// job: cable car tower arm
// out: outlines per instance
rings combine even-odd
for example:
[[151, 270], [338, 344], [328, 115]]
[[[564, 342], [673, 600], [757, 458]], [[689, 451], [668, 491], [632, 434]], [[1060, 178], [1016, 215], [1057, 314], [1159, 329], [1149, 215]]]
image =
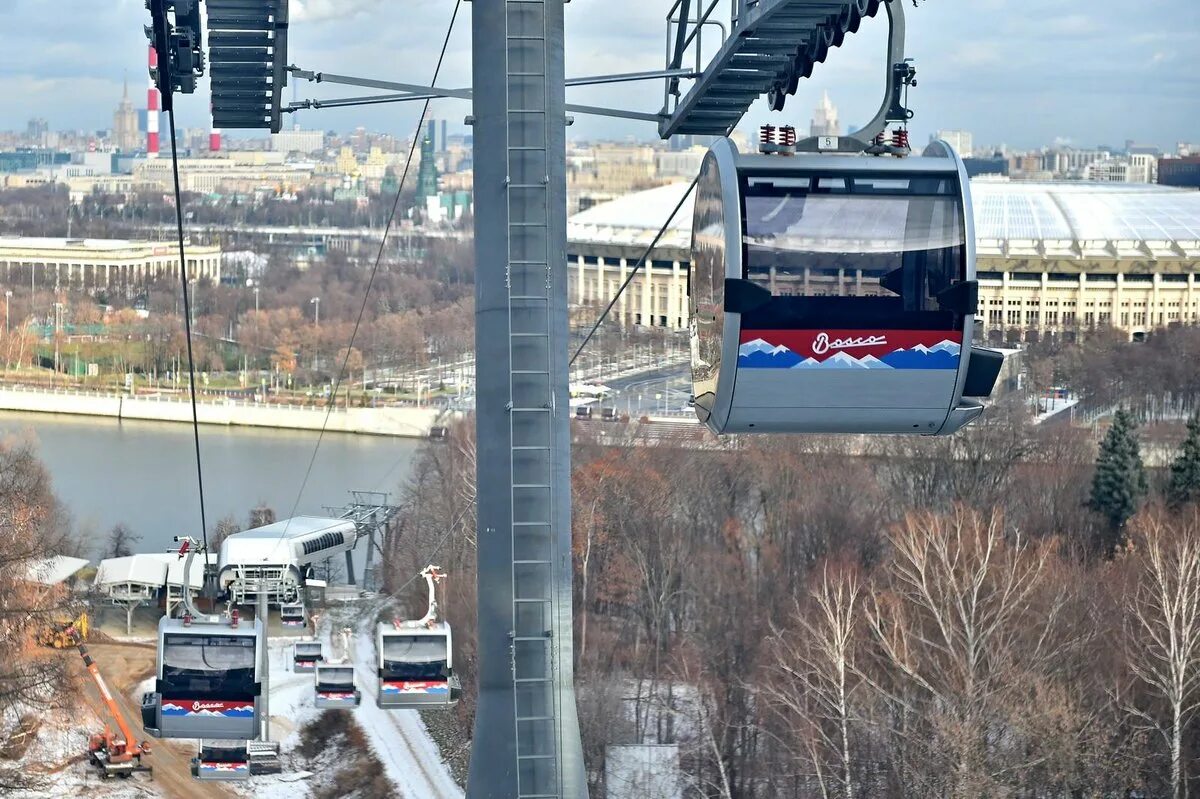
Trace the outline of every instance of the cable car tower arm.
[[[765, 95], [772, 110], [782, 110], [787, 97], [795, 93], [801, 80], [810, 76], [816, 64], [824, 61], [831, 50], [841, 45], [847, 35], [857, 32], [863, 19], [877, 15], [881, 6], [886, 7], [891, 26], [887, 82], [889, 87], [881, 113], [884, 117], [893, 108], [893, 65], [903, 62], [904, 18], [901, 0], [729, 0], [729, 29], [714, 17], [723, 0], [676, 0], [667, 15], [667, 69], [680, 69], [691, 55], [698, 77], [685, 94], [681, 89], [679, 76], [666, 79], [659, 134], [663, 139], [678, 134], [725, 135], [742, 117], [754, 101]], [[705, 49], [705, 30], [716, 27], [722, 37], [716, 53], [705, 66], [700, 65]], [[879, 115], [866, 127], [852, 136], [868, 141], [882, 129], [883, 119]]]

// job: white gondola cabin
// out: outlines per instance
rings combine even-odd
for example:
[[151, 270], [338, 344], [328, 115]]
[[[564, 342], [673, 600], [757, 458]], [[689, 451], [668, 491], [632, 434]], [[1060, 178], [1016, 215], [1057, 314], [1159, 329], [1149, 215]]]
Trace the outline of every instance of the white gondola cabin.
[[1000, 354], [971, 345], [977, 301], [973, 224], [968, 179], [961, 160], [948, 145], [936, 141], [919, 157], [900, 158], [845, 154], [741, 155], [730, 139], [719, 139], [705, 157], [696, 191], [689, 289], [694, 404], [699, 418], [715, 432], [907, 433], [949, 434], [976, 418], [984, 408], [975, 398], [989, 395], [1002, 361]]
[[377, 641], [379, 688], [377, 703], [379, 707], [390, 709], [412, 709], [455, 705], [461, 693], [461, 683], [453, 672], [451, 630], [446, 623], [421, 624], [417, 622], [400, 622], [391, 624], [382, 623], [378, 626]]
[[292, 646], [293, 658], [293, 671], [300, 673], [314, 672], [317, 664], [324, 661], [324, 651], [322, 641], [298, 641]]
[[207, 781], [245, 781], [251, 777], [250, 757], [246, 740], [200, 740], [198, 755], [191, 762], [191, 773], [197, 779]]
[[305, 607], [302, 603], [285, 603], [280, 606], [280, 617], [282, 626], [289, 628], [302, 628], [306, 626], [308, 622], [308, 618]]
[[155, 690], [144, 694], [142, 700], [143, 725], [147, 733], [160, 738], [206, 738], [243, 740], [255, 738], [260, 731], [261, 655], [265, 643], [264, 628], [260, 621], [240, 622], [235, 610], [227, 621], [212, 617], [174, 619], [163, 616], [158, 625], [158, 666]]
[[361, 702], [361, 693], [356, 687], [355, 670], [353, 665], [348, 663], [318, 664], [315, 669], [315, 707], [325, 709], [346, 709], [358, 707]]
[[419, 620], [395, 621], [391, 624], [378, 624], [376, 643], [379, 682], [377, 700], [378, 707], [390, 709], [412, 709], [455, 705], [461, 695], [461, 683], [453, 672], [451, 630], [447, 623], [438, 621], [438, 606], [436, 598], [436, 586], [445, 576], [438, 566], [429, 565], [420, 574], [425, 578], [428, 592], [428, 605], [426, 615]]

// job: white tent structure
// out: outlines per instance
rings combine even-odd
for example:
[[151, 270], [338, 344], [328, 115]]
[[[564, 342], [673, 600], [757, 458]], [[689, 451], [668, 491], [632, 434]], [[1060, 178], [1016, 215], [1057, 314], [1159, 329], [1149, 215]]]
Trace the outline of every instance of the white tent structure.
[[[160, 591], [165, 590], [166, 614], [170, 615], [175, 607], [181, 603], [184, 583], [194, 596], [200, 591], [203, 582], [204, 558], [193, 558], [190, 574], [184, 576], [184, 561], [176, 552], [138, 554], [101, 560], [93, 585], [115, 605], [125, 608], [127, 616], [127, 635], [130, 631], [132, 614], [136, 607], [156, 601]], [[210, 554], [208, 558], [210, 563], [215, 563], [216, 557]]]
[[27, 565], [26, 577], [28, 581], [46, 585], [56, 585], [63, 582], [90, 563], [87, 559], [58, 555], [53, 557], [32, 561]]

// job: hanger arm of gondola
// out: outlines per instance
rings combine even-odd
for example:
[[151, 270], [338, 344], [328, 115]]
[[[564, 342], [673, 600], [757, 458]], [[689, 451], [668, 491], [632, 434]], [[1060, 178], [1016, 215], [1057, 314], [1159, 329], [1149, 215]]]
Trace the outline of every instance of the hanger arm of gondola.
[[903, 3], [887, 3], [886, 7], [889, 21], [888, 54], [885, 70], [885, 93], [879, 109], [874, 117], [864, 126], [848, 136], [861, 141], [868, 142], [875, 138], [892, 121], [907, 121], [913, 114], [903, 106], [901, 92], [911, 81], [915, 73], [905, 60], [905, 43], [906, 27]]

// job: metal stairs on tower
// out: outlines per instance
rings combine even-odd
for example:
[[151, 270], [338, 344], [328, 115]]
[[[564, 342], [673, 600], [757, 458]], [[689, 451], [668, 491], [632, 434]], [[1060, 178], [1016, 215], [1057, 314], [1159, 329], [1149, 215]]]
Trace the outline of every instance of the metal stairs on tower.
[[563, 122], [548, 118], [550, 103], [545, 80], [549, 66], [547, 46], [547, 9], [545, 0], [506, 0], [505, 34], [508, 143], [506, 153], [508, 349], [511, 364], [508, 407], [511, 442], [512, 608], [510, 635], [514, 711], [517, 799], [537, 799], [563, 796], [560, 770], [560, 707], [556, 682], [554, 624], [556, 609], [554, 566], [557, 555], [553, 486], [555, 419], [560, 410], [556, 408], [552, 375], [553, 347], [563, 345], [551, 340], [552, 242], [549, 173], [551, 125]]
[[[680, 99], [676, 83], [663, 110], [658, 132], [664, 138], [678, 134], [723, 135], [739, 121], [754, 101], [766, 93], [774, 110], [782, 109], [785, 96], [795, 93], [798, 81], [811, 75], [814, 65], [823, 62], [831, 49], [840, 46], [846, 34], [856, 32], [862, 20], [875, 15], [884, 3], [903, 0], [736, 0], [731, 29], [715, 56], [685, 95]], [[708, 23], [716, 0], [694, 19], [688, 19], [692, 0], [677, 0], [667, 22], [674, 28], [676, 61], [668, 67], [679, 67], [684, 49], [695, 41], [697, 32]]]

